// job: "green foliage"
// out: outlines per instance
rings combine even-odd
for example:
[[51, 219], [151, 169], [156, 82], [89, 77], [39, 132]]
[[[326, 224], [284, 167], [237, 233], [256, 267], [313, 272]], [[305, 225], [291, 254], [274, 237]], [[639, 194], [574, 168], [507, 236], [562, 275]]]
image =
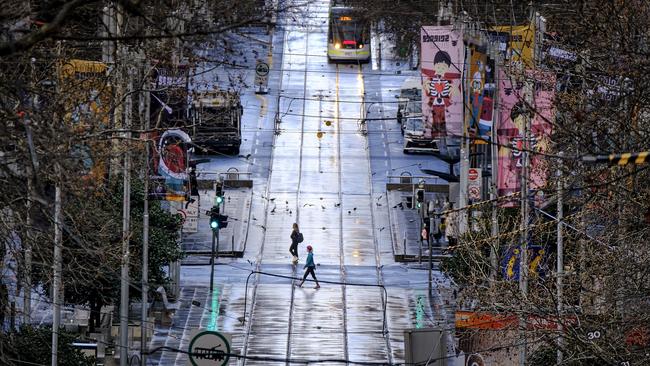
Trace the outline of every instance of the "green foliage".
[[[93, 308], [98, 308], [105, 304], [115, 304], [119, 302], [120, 272], [122, 253], [122, 181], [118, 178], [106, 188], [65, 195], [64, 203], [65, 223], [63, 253], [63, 277], [66, 302], [76, 304], [88, 304]], [[179, 236], [180, 218], [161, 208], [159, 201], [149, 201], [149, 208], [149, 281], [152, 287], [170, 282], [163, 269], [166, 265], [183, 257], [183, 253], [178, 245]], [[130, 266], [129, 276], [131, 281], [130, 294], [131, 298], [141, 297], [139, 290], [141, 277], [144, 193], [142, 181], [133, 178], [131, 185]], [[36, 260], [45, 263], [51, 262], [52, 252], [46, 248], [35, 254]], [[50, 276], [49, 266], [44, 270], [36, 273], [36, 281], [43, 282], [48, 281]]]
[[[4, 346], [5, 355], [0, 358], [0, 362], [7, 362], [10, 364], [25, 364], [29, 363], [47, 365], [51, 364], [51, 344], [52, 330], [48, 327], [38, 327], [25, 326], [18, 331], [7, 334]], [[74, 366], [95, 365], [95, 358], [86, 356], [79, 350], [71, 346], [76, 337], [72, 334], [60, 329], [58, 339], [58, 366]]]

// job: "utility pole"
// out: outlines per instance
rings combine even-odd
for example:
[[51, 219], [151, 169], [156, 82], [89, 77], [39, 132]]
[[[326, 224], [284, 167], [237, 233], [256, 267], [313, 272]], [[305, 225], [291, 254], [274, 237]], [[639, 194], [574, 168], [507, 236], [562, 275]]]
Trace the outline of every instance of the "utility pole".
[[[128, 321], [129, 299], [129, 271], [130, 251], [129, 247], [130, 237], [130, 180], [131, 158], [129, 150], [129, 141], [131, 134], [129, 130], [131, 126], [132, 100], [131, 92], [132, 86], [132, 79], [130, 54], [124, 45], [118, 44], [117, 49], [119, 57], [115, 60], [123, 63], [118, 69], [118, 74], [121, 78], [118, 82], [118, 88], [123, 89], [124, 78], [126, 75], [127, 90], [124, 97], [124, 107], [118, 110], [125, 114], [117, 116], [124, 119], [120, 127], [124, 129], [123, 136], [124, 140], [122, 144], [124, 150], [123, 159], [123, 217], [121, 278], [120, 301], [120, 366], [126, 366], [128, 361]], [[123, 23], [123, 8], [118, 3], [117, 16], [117, 36], [121, 35]], [[118, 98], [117, 103], [121, 106], [122, 100]], [[123, 93], [118, 95], [122, 97]]]
[[500, 83], [499, 74], [500, 62], [498, 48], [494, 43], [490, 43], [489, 48], [489, 55], [494, 61], [494, 75], [495, 85], [492, 120], [491, 139], [491, 175], [490, 198], [492, 201], [492, 220], [491, 235], [493, 239], [490, 252], [490, 263], [491, 269], [490, 274], [492, 281], [496, 280], [498, 271], [497, 251], [499, 247], [498, 203], [497, 201], [498, 193], [498, 148], [497, 125], [500, 117], [499, 108], [499, 95]]
[[[62, 209], [61, 186], [61, 171], [59, 165], [55, 165], [56, 172], [55, 199], [54, 205], [55, 210], [54, 215], [54, 233], [53, 284], [52, 288], [53, 308], [52, 339], [52, 349], [51, 366], [58, 366], [58, 334], [60, 326], [61, 308], [61, 294], [62, 280], [61, 276], [62, 268]], [[61, 43], [57, 41], [57, 59], [61, 58]], [[55, 122], [57, 122], [57, 116], [55, 113]], [[59, 70], [57, 69], [57, 75]]]
[[53, 293], [53, 312], [52, 335], [52, 351], [51, 366], [58, 366], [58, 334], [60, 326], [61, 308], [61, 304], [62, 300], [61, 296], [62, 280], [61, 276], [62, 266], [62, 207], [60, 173], [57, 168], [57, 182], [55, 188], [55, 202], [54, 225], [55, 232], [54, 241], [54, 258], [53, 269], [54, 271], [52, 295]]
[[[145, 162], [144, 175], [143, 179], [144, 183], [143, 226], [142, 261], [142, 276], [141, 290], [142, 294], [141, 323], [141, 351], [140, 358], [142, 366], [146, 366], [147, 337], [148, 303], [148, 293], [149, 289], [148, 282], [149, 218], [149, 198], [148, 194], [149, 188], [149, 177], [150, 141], [145, 140]], [[150, 128], [150, 96], [148, 91], [139, 92], [139, 108], [140, 118], [146, 134]], [[144, 53], [141, 53], [142, 68], [143, 74], [143, 85], [148, 87], [148, 71], [147, 64]]]
[[[560, 365], [563, 361], [563, 355], [562, 348], [564, 344], [562, 320], [563, 306], [563, 277], [564, 273], [563, 254], [564, 250], [563, 239], [563, 189], [562, 172], [561, 168], [562, 160], [558, 158], [559, 162], [556, 174], [557, 180], [557, 266], [556, 270], [557, 312], [557, 328], [559, 333], [557, 341], [557, 364]], [[563, 154], [560, 151], [560, 156]]]
[[[469, 160], [469, 142], [466, 121], [467, 108], [463, 107], [463, 124], [460, 148], [460, 164], [459, 209], [459, 234], [465, 233], [468, 229], [468, 220], [466, 207], [468, 202], [468, 182]], [[469, 86], [470, 78], [466, 76], [469, 71], [469, 66], [463, 69], [462, 81], [464, 90], [470, 90]], [[471, 52], [467, 43], [465, 46], [465, 65], [471, 65]], [[465, 35], [466, 29], [464, 26], [462, 30], [464, 40], [466, 39]]]

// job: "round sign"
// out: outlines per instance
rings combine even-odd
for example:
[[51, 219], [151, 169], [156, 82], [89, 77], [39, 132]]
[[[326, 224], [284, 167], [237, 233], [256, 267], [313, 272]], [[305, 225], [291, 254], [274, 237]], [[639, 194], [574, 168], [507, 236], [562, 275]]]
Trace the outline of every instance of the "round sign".
[[230, 358], [231, 351], [229, 342], [221, 333], [214, 331], [201, 331], [191, 341], [189, 345], [189, 360], [193, 366], [212, 365], [217, 365], [222, 366], [227, 365]]
[[478, 187], [469, 187], [468, 194], [469, 198], [472, 199], [480, 199], [481, 195], [480, 188]]
[[476, 180], [478, 177], [478, 171], [476, 169], [470, 168], [468, 171], [468, 178], [471, 180]]
[[256, 74], [260, 76], [264, 76], [268, 75], [269, 71], [269, 66], [267, 63], [263, 62], [259, 62], [256, 66]]

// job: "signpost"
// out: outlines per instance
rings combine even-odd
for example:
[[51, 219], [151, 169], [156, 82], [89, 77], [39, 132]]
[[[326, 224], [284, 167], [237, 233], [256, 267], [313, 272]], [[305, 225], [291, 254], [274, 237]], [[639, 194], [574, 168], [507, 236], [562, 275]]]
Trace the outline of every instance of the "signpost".
[[480, 168], [469, 168], [468, 171], [468, 198], [473, 201], [478, 201], [481, 199], [482, 183], [482, 172]]
[[256, 85], [256, 89], [255, 94], [264, 94], [268, 93], [268, 76], [270, 69], [269, 64], [263, 61], [258, 59], [256, 63], [255, 72], [255, 77], [254, 84]]
[[189, 345], [189, 361], [188, 365], [197, 366], [224, 366], [228, 364], [230, 357], [231, 350], [230, 345], [230, 336], [214, 331], [208, 331], [196, 329], [191, 332], [192, 339]]

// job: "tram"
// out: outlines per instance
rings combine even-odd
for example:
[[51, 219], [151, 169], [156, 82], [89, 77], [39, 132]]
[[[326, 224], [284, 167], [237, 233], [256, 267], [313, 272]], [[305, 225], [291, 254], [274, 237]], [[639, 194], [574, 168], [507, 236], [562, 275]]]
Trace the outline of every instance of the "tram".
[[366, 63], [370, 61], [370, 28], [368, 22], [363, 20], [359, 12], [354, 10], [353, 8], [335, 5], [330, 8], [329, 17], [328, 44], [328, 61], [335, 62], [359, 62]]

